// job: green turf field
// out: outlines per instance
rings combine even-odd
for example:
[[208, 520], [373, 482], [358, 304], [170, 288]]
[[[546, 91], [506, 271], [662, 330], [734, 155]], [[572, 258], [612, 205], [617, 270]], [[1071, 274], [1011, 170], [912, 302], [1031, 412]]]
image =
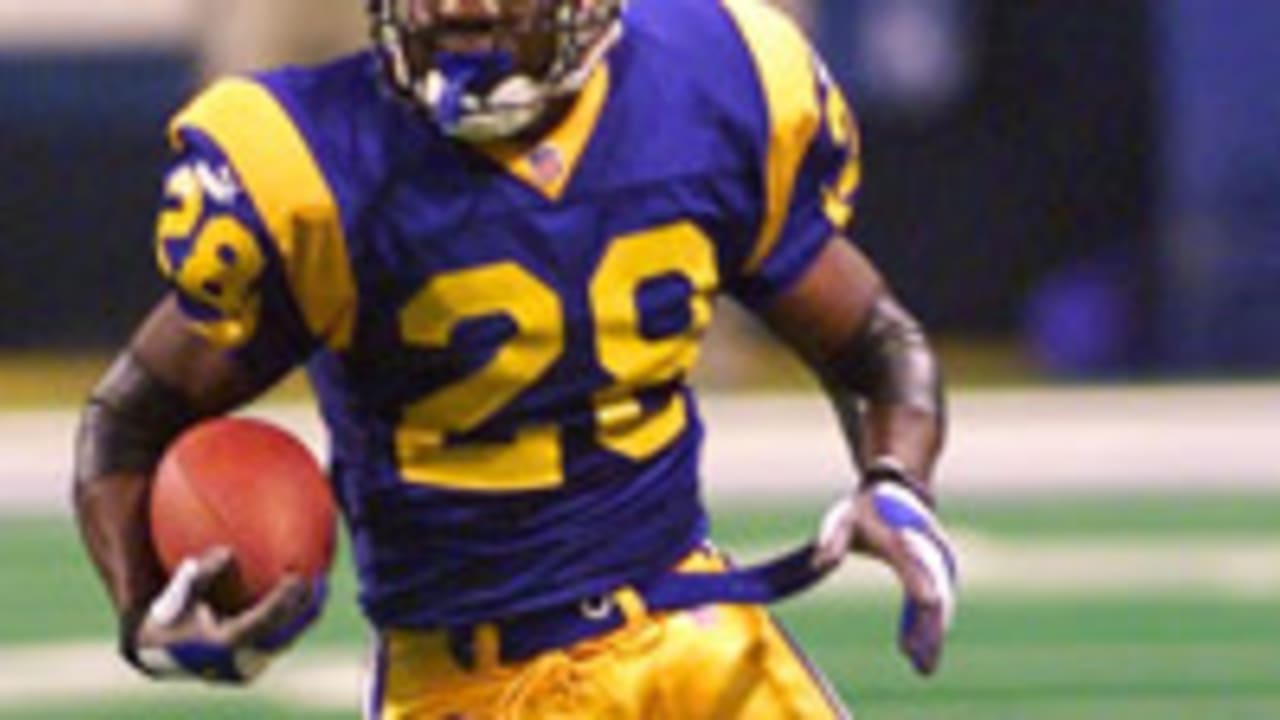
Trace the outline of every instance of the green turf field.
[[[1076, 541], [1113, 549], [1118, 574], [1136, 558], [1188, 558], [1186, 567], [1173, 567], [1174, 584], [1153, 587], [1140, 579], [1127, 591], [1122, 577], [1106, 592], [1092, 593], [1086, 571], [1079, 588], [1058, 594], [1020, 590], [1020, 577], [1003, 575], [973, 551], [974, 586], [965, 599], [941, 677], [927, 682], [914, 678], [892, 648], [895, 601], [882, 589], [836, 588], [782, 607], [783, 617], [863, 718], [989, 720], [1232, 718], [1266, 720], [1280, 718], [1280, 561], [1267, 576], [1270, 558], [1280, 544], [1280, 495], [1218, 498], [969, 502], [954, 505], [948, 513], [960, 536], [996, 540], [1008, 547], [1071, 547]], [[351, 606], [353, 590], [346, 567], [339, 568], [333, 600], [322, 625], [259, 687], [246, 691], [164, 689], [133, 679], [106, 658], [110, 617], [67, 520], [0, 517], [0, 718], [351, 718], [357, 716], [356, 672], [362, 652], [363, 629]], [[721, 511], [718, 533], [727, 546], [753, 552], [806, 531], [812, 508]], [[1205, 566], [1204, 548], [1224, 548], [1219, 568]], [[38, 693], [29, 686], [38, 675], [49, 688]], [[1197, 579], [1221, 575], [1228, 581], [1207, 584]], [[1039, 571], [1052, 575], [1058, 568], [1049, 563]]]

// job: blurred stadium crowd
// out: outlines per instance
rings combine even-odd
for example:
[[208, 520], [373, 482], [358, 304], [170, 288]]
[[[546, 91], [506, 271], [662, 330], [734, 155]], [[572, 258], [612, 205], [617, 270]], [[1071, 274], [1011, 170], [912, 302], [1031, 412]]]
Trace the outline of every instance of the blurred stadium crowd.
[[[865, 172], [858, 235], [908, 301], [942, 337], [1007, 339], [1048, 374], [1075, 377], [1272, 372], [1280, 362], [1280, 172], [1280, 94], [1274, 91], [1274, 69], [1280, 66], [1280, 3], [1251, 0], [1096, 0], [1039, 4], [1020, 0], [790, 0], [853, 98], [864, 130]], [[148, 237], [164, 155], [162, 124], [205, 77], [285, 62], [315, 60], [360, 45], [366, 35], [360, 0], [132, 0], [128, 3], [0, 0], [0, 307], [0, 349], [97, 349], [116, 343], [160, 289], [149, 264]]]

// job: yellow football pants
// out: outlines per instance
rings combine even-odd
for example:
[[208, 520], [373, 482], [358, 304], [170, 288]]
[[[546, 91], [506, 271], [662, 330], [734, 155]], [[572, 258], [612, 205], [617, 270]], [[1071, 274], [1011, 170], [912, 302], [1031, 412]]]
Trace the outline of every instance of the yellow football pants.
[[[377, 696], [369, 702], [368, 717], [373, 720], [815, 720], [851, 717], [795, 647], [763, 606], [719, 605], [678, 612], [648, 614], [636, 593], [624, 590], [614, 596], [627, 619], [623, 626], [607, 634], [515, 664], [499, 664], [497, 635], [476, 638], [475, 668], [463, 669], [453, 658], [441, 633], [390, 631], [383, 634]], [[715, 560], [701, 554], [683, 564], [682, 569], [703, 570]]]

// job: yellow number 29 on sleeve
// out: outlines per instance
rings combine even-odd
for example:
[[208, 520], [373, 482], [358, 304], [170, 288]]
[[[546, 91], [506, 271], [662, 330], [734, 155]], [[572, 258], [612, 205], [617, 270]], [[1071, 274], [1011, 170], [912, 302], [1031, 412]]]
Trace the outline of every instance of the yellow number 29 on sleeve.
[[[195, 328], [222, 347], [239, 345], [251, 337], [257, 326], [260, 305], [256, 284], [265, 267], [265, 258], [252, 232], [232, 214], [218, 213], [205, 217], [206, 201], [192, 167], [183, 165], [171, 174], [166, 186], [166, 197], [169, 207], [161, 213], [157, 225], [157, 257], [162, 270], [185, 296], [210, 312], [210, 317], [195, 322]], [[179, 260], [171, 260], [171, 246], [184, 246], [183, 252], [173, 253]]]

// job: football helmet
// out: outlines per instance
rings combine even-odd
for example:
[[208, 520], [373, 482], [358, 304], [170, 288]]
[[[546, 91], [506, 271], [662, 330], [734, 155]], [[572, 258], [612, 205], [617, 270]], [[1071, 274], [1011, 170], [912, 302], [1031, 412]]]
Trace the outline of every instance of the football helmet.
[[480, 142], [512, 137], [530, 128], [561, 100], [577, 92], [621, 34], [621, 15], [627, 0], [368, 0], [374, 41], [381, 54], [386, 73], [395, 89], [428, 113], [446, 134], [469, 141]]

